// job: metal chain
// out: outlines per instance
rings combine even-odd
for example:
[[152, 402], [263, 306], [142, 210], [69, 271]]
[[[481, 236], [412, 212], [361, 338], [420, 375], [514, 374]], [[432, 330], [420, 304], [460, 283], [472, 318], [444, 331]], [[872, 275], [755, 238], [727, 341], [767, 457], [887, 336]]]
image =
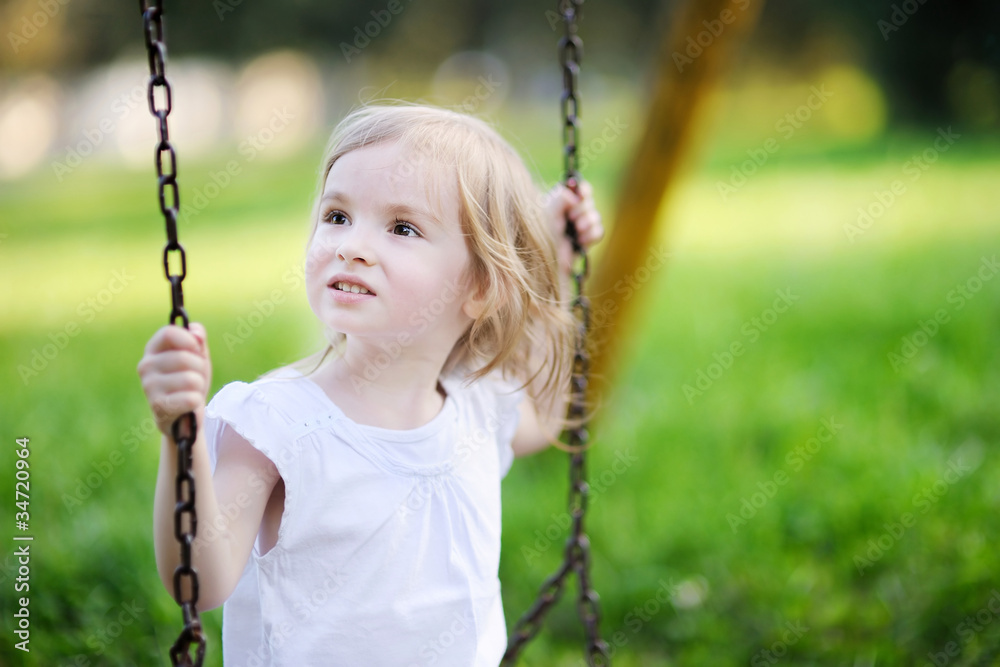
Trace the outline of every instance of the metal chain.
[[[577, 322], [568, 417], [573, 427], [567, 430], [570, 453], [570, 483], [569, 508], [572, 519], [571, 533], [566, 543], [563, 562], [558, 570], [544, 582], [533, 605], [517, 622], [503, 659], [502, 665], [514, 665], [522, 649], [540, 630], [546, 614], [561, 596], [568, 576], [575, 572], [579, 586], [577, 610], [585, 631], [587, 664], [591, 667], [604, 667], [611, 664], [609, 647], [599, 636], [599, 596], [591, 586], [589, 575], [590, 559], [590, 545], [584, 526], [589, 488], [586, 480], [585, 451], [589, 435], [585, 419], [586, 407], [585, 403], [590, 361], [587, 349], [587, 335], [589, 328], [589, 300], [584, 296], [583, 283], [589, 272], [587, 255], [578, 240], [574, 226], [568, 219], [566, 233], [570, 237], [574, 251], [573, 277], [576, 292], [571, 306]], [[561, 99], [563, 123], [565, 183], [575, 191], [580, 182], [577, 166], [577, 146], [579, 129], [577, 84], [583, 45], [576, 33], [576, 22], [583, 0], [561, 0], [559, 8], [567, 30], [559, 43], [560, 63], [563, 70], [564, 87]]]
[[[163, 268], [171, 289], [171, 311], [168, 322], [175, 325], [179, 318], [187, 329], [190, 322], [183, 304], [182, 282], [186, 276], [186, 255], [177, 238], [177, 216], [179, 209], [179, 192], [176, 180], [176, 154], [169, 140], [167, 119], [172, 107], [171, 88], [165, 76], [166, 49], [162, 21], [163, 10], [161, 0], [140, 0], [150, 75], [147, 95], [150, 112], [158, 121], [158, 141], [155, 151], [155, 164], [158, 181], [158, 202], [166, 223], [167, 243], [163, 252]], [[181, 564], [174, 570], [173, 581], [174, 596], [182, 610], [184, 626], [170, 652], [173, 666], [202, 667], [206, 648], [206, 642], [196, 606], [199, 594], [198, 574], [191, 564], [191, 549], [196, 535], [195, 482], [192, 470], [192, 450], [198, 429], [194, 413], [189, 412], [175, 420], [171, 430], [177, 449], [177, 474], [175, 484], [174, 534], [180, 546]], [[171, 254], [179, 255], [179, 273], [172, 273], [170, 265]], [[163, 107], [157, 105], [156, 88], [162, 88]], [[197, 645], [194, 659], [190, 653], [192, 644]], [[168, 156], [167, 168], [164, 172], [164, 153]]]

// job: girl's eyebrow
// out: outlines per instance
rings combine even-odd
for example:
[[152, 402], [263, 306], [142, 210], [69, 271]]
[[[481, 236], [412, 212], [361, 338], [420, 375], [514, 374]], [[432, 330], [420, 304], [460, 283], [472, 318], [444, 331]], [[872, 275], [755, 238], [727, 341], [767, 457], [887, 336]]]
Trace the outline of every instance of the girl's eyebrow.
[[412, 207], [405, 204], [393, 204], [385, 207], [386, 212], [396, 215], [401, 215], [405, 217], [415, 217], [417, 220], [430, 222], [440, 227], [441, 223], [437, 216], [426, 210]]
[[328, 191], [323, 194], [321, 201], [322, 202], [332, 201], [336, 200], [341, 201], [346, 201], [350, 199], [344, 194], [338, 191]]

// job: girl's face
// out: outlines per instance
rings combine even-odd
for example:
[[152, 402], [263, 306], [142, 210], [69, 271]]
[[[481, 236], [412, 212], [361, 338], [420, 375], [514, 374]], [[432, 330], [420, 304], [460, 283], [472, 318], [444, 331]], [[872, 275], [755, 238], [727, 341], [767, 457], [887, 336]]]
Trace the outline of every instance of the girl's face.
[[330, 169], [318, 207], [318, 219], [307, 253], [306, 282], [310, 306], [322, 322], [333, 330], [352, 336], [371, 338], [394, 351], [414, 345], [442, 346], [446, 356], [476, 315], [476, 304], [466, 277], [470, 256], [460, 225], [457, 183], [453, 179], [438, 177], [415, 153], [396, 141], [357, 149], [340, 157]]

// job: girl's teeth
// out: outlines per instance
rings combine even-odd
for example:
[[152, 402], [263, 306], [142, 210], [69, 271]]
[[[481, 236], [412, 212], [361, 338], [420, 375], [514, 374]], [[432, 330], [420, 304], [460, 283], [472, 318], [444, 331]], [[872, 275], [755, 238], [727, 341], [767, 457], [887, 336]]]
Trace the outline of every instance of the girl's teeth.
[[347, 283], [341, 282], [336, 285], [337, 289], [347, 292], [355, 293], [355, 294], [359, 293], [370, 294], [369, 290], [368, 290], [357, 285], [351, 285]]

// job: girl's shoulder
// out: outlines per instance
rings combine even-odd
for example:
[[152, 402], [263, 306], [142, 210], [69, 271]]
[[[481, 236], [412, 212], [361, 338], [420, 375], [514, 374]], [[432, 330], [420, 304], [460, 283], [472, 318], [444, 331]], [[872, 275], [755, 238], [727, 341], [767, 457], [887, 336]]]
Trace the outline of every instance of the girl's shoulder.
[[277, 380], [295, 380], [304, 377], [305, 374], [298, 363], [291, 364], [273, 369], [261, 375], [250, 384], [254, 385]]
[[442, 380], [457, 384], [465, 388], [489, 391], [489, 392], [510, 393], [517, 392], [524, 384], [515, 378], [508, 377], [501, 370], [496, 369], [484, 375], [477, 377], [474, 369], [459, 365], [452, 368], [446, 373], [442, 375]]
[[227, 384], [220, 389], [208, 404], [207, 411], [210, 416], [217, 416], [229, 421], [236, 419], [256, 419], [265, 418], [276, 427], [283, 425], [291, 426], [297, 424], [310, 415], [311, 399], [307, 380], [301, 373], [289, 365], [269, 372], [250, 382], [234, 381]]
[[464, 368], [457, 368], [441, 378], [442, 384], [451, 395], [455, 395], [475, 408], [492, 413], [499, 411], [503, 412], [514, 411], [526, 394], [520, 383], [515, 380], [504, 377], [498, 370], [476, 378], [474, 373]]

